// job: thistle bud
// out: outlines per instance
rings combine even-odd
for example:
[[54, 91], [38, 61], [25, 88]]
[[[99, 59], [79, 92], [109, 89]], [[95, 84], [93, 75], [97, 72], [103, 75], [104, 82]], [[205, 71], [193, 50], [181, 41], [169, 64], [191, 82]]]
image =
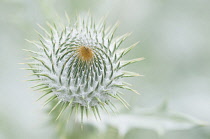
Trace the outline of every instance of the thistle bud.
[[119, 50], [119, 48], [122, 43], [130, 34], [126, 34], [116, 38], [115, 39], [114, 34], [117, 28], [118, 24], [116, 24], [110, 28], [106, 28], [104, 19], [96, 24], [90, 16], [78, 19], [74, 24], [70, 24], [62, 28], [48, 24], [50, 29], [50, 33], [40, 26], [40, 27], [45, 33], [45, 35], [40, 35], [40, 42], [31, 42], [39, 49], [36, 51], [26, 50], [33, 53], [33, 60], [28, 64], [33, 72], [35, 79], [39, 83], [35, 86], [44, 93], [42, 97], [50, 96], [46, 101], [45, 105], [56, 100], [57, 104], [53, 105], [51, 112], [61, 105], [61, 110], [58, 116], [59, 117], [65, 109], [80, 109], [82, 118], [85, 111], [87, 114], [90, 109], [96, 117], [100, 117], [99, 108], [106, 110], [106, 106], [112, 107], [113, 98], [118, 100], [127, 107], [128, 105], [126, 101], [121, 97], [119, 89], [125, 89], [138, 93], [129, 87], [123, 80], [123, 78], [128, 77], [138, 76], [138, 74], [132, 72], [124, 71], [123, 68], [132, 63], [142, 60], [142, 58], [135, 59], [127, 61], [122, 61], [121, 58], [129, 52], [137, 43], [127, 48]]

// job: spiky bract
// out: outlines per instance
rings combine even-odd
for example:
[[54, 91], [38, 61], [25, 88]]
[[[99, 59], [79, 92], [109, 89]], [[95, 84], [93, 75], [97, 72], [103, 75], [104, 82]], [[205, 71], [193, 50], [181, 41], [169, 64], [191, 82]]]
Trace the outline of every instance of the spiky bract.
[[118, 24], [116, 24], [112, 27], [106, 28], [104, 18], [97, 24], [91, 19], [93, 18], [89, 16], [85, 18], [78, 17], [75, 24], [70, 24], [62, 28], [57, 26], [48, 24], [50, 28], [50, 33], [40, 26], [45, 33], [45, 36], [40, 35], [41, 39], [40, 42], [31, 42], [38, 47], [38, 51], [36, 52], [30, 50], [26, 50], [34, 54], [32, 62], [28, 64], [36, 78], [34, 80], [40, 82], [34, 87], [41, 87], [37, 89], [46, 93], [40, 98], [51, 95], [46, 101], [46, 104], [54, 100], [57, 100], [57, 104], [50, 110], [53, 111], [57, 106], [62, 105], [61, 111], [58, 117], [66, 109], [80, 108], [82, 118], [85, 110], [87, 114], [91, 108], [95, 115], [99, 115], [99, 107], [106, 110], [106, 106], [113, 107], [112, 98], [117, 99], [126, 106], [128, 105], [120, 95], [119, 88], [121, 88], [136, 92], [136, 91], [130, 88], [122, 80], [123, 77], [129, 77], [138, 76], [138, 74], [121, 70], [129, 64], [142, 60], [142, 58], [126, 61], [121, 61], [121, 58], [131, 50], [137, 43], [127, 48], [119, 50], [119, 47], [122, 43], [130, 34], [126, 34], [120, 37], [114, 38], [114, 34], [117, 28]]

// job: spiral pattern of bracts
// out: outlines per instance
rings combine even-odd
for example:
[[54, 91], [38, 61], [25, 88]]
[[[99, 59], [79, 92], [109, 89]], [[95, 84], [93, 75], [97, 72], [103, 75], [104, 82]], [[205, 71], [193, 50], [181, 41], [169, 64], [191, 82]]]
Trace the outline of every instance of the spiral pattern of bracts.
[[40, 43], [33, 42], [39, 49], [37, 52], [26, 50], [35, 54], [32, 58], [35, 60], [28, 64], [30, 68], [38, 78], [34, 79], [40, 83], [34, 87], [38, 87], [38, 90], [41, 90], [46, 93], [40, 98], [50, 95], [52, 96], [46, 100], [46, 104], [57, 99], [58, 103], [50, 110], [53, 111], [59, 105], [63, 104], [63, 110], [70, 106], [71, 109], [80, 107], [82, 112], [85, 108], [87, 110], [92, 107], [93, 112], [99, 114], [98, 106], [106, 110], [106, 106], [112, 105], [112, 98], [117, 99], [127, 107], [128, 105], [126, 101], [121, 97], [119, 89], [126, 89], [135, 92], [137, 92], [131, 88], [121, 79], [124, 77], [129, 77], [138, 76], [138, 74], [130, 72], [122, 71], [123, 67], [135, 62], [142, 60], [142, 58], [126, 61], [122, 61], [121, 58], [131, 50], [137, 43], [120, 51], [118, 49], [121, 44], [129, 35], [129, 33], [117, 38], [113, 38], [117, 27], [117, 24], [110, 28], [106, 28], [105, 23], [103, 20], [96, 25], [93, 21], [91, 17], [86, 18], [79, 18], [74, 25], [70, 25], [60, 30], [57, 26], [48, 24], [51, 30], [49, 34], [45, 29], [41, 27], [45, 32], [46, 36], [40, 35], [41, 37]]

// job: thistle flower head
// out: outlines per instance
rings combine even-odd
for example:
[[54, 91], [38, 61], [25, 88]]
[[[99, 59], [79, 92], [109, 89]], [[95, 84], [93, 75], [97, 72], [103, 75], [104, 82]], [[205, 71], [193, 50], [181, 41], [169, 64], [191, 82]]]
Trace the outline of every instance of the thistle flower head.
[[86, 62], [91, 61], [93, 59], [94, 55], [92, 49], [88, 47], [84, 46], [80, 46], [78, 49], [78, 56], [81, 61]]
[[56, 106], [62, 105], [62, 109], [58, 118], [65, 109], [81, 108], [81, 114], [83, 117], [83, 110], [87, 113], [89, 109], [92, 109], [93, 113], [99, 116], [99, 108], [106, 110], [106, 106], [112, 106], [112, 98], [117, 99], [126, 106], [128, 105], [120, 95], [119, 89], [125, 89], [136, 92], [136, 91], [132, 89], [123, 82], [123, 77], [128, 77], [139, 76], [136, 73], [124, 71], [123, 68], [132, 63], [142, 60], [142, 58], [126, 61], [122, 61], [121, 58], [131, 50], [137, 43], [127, 48], [119, 50], [119, 48], [122, 43], [130, 34], [126, 34], [115, 39], [114, 34], [117, 28], [118, 24], [116, 24], [112, 27], [107, 28], [104, 19], [96, 25], [90, 16], [82, 18], [79, 18], [74, 24], [70, 24], [64, 27], [53, 26], [48, 24], [50, 28], [50, 33], [40, 26], [40, 28], [45, 32], [45, 36], [40, 34], [41, 38], [39, 42], [31, 42], [39, 48], [36, 52], [30, 50], [26, 50], [34, 54], [33, 59], [28, 65], [35, 76], [34, 80], [38, 81], [38, 85], [34, 86], [45, 93], [41, 98], [49, 95], [50, 97], [46, 100], [46, 104], [56, 99], [57, 103], [51, 110], [52, 111], [58, 107]]

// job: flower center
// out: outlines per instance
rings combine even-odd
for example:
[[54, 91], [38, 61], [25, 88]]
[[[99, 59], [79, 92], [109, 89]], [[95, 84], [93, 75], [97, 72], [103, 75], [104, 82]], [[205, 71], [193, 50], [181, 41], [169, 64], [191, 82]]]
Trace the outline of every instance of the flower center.
[[85, 61], [91, 61], [93, 59], [94, 55], [93, 50], [91, 48], [83, 46], [80, 46], [78, 49], [78, 58], [79, 56], [80, 60]]

